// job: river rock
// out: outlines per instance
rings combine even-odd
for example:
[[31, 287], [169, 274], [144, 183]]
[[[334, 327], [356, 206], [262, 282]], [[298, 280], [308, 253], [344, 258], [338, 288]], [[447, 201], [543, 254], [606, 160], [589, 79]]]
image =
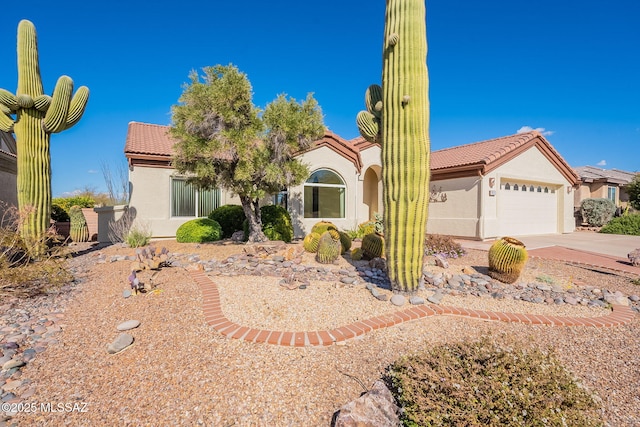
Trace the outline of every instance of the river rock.
[[334, 426], [339, 427], [374, 426], [379, 427], [393, 427], [401, 425], [397, 414], [398, 408], [391, 393], [383, 382], [379, 380], [374, 383], [371, 390], [367, 392], [357, 399], [348, 403], [341, 408], [336, 415]]
[[123, 350], [132, 344], [134, 340], [133, 336], [125, 333], [121, 333], [112, 343], [107, 346], [107, 350], [109, 354], [114, 354], [119, 352]]
[[140, 321], [136, 320], [128, 320], [118, 325], [117, 328], [118, 331], [125, 331], [136, 328], [140, 325]]

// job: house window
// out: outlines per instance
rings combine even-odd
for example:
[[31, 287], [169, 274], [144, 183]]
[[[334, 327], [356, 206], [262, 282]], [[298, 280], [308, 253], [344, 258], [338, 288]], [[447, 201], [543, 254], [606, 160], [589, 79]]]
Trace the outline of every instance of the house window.
[[283, 190], [273, 196], [273, 204], [281, 206], [287, 210], [288, 210], [288, 193], [287, 189], [283, 189]]
[[345, 197], [346, 187], [341, 177], [334, 172], [325, 169], [321, 169], [312, 173], [304, 185], [304, 218], [345, 218]]
[[513, 186], [514, 191], [518, 191], [519, 189], [519, 188], [518, 184], [514, 184], [514, 188]]
[[614, 186], [608, 186], [608, 189], [607, 198], [613, 202], [615, 205], [616, 201], [616, 187]]
[[511, 188], [510, 184], [508, 183], [506, 183], [504, 187], [505, 190], [510, 190]]
[[526, 190], [527, 192], [527, 188], [526, 184], [523, 184], [521, 188], [521, 191], [525, 192]]
[[529, 190], [530, 192], [534, 192], [535, 191], [533, 185], [530, 185]]
[[549, 193], [549, 188], [547, 187], [544, 188], [544, 193]]
[[186, 179], [179, 179], [175, 178], [171, 180], [171, 217], [203, 217], [207, 216], [215, 209], [220, 206], [220, 190], [216, 189], [212, 190], [207, 190], [197, 189], [194, 185], [187, 183]]

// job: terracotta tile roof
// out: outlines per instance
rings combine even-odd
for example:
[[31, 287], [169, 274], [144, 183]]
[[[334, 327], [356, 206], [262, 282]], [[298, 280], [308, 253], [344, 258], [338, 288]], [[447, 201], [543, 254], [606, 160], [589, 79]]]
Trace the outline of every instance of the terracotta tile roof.
[[532, 131], [474, 143], [433, 151], [430, 158], [432, 177], [437, 179], [438, 175], [456, 173], [467, 174], [475, 172], [479, 174], [485, 174], [530, 148], [536, 146], [559, 170], [574, 186], [579, 181], [579, 177], [562, 157], [538, 131]]
[[158, 125], [135, 122], [129, 122], [127, 137], [125, 147], [125, 154], [129, 157], [134, 157], [137, 155], [162, 156], [171, 157], [174, 153], [173, 147], [176, 141], [168, 134], [169, 126]]
[[[431, 161], [432, 179], [443, 179], [454, 176], [467, 176], [487, 173], [524, 151], [536, 145], [572, 184], [579, 182], [579, 177], [576, 173], [540, 133], [533, 131], [439, 150], [431, 152]], [[174, 152], [173, 147], [175, 140], [167, 133], [169, 126], [130, 122], [125, 147], [125, 154], [129, 158], [163, 161], [168, 165]], [[324, 136], [313, 144], [305, 153], [325, 145], [353, 163], [358, 172], [361, 172], [362, 164], [360, 152], [377, 144], [370, 143], [361, 137], [347, 140], [326, 129]]]
[[622, 185], [625, 185], [631, 182], [638, 173], [619, 170], [617, 169], [604, 169], [592, 166], [582, 166], [574, 168], [574, 170], [580, 177], [582, 181], [588, 183], [597, 181], [614, 183]]

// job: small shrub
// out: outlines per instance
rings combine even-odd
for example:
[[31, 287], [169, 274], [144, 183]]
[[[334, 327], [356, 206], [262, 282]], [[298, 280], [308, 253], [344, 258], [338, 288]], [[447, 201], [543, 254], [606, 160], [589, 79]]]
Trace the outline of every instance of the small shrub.
[[[267, 205], [260, 208], [261, 212], [262, 230], [269, 240], [280, 240], [289, 243], [293, 240], [293, 227], [289, 213], [284, 207], [277, 205]], [[243, 226], [245, 233], [245, 240], [247, 240], [249, 232], [248, 227], [248, 223], [245, 219]]]
[[86, 196], [71, 196], [73, 197], [57, 198], [52, 198], [52, 205], [56, 205], [64, 210], [69, 213], [71, 206], [77, 206], [81, 208], [93, 208], [95, 205], [95, 201], [92, 197]]
[[437, 346], [421, 353], [402, 358], [390, 367], [388, 377], [391, 389], [403, 409], [402, 420], [406, 426], [539, 426], [543, 425], [564, 426], [600, 426], [604, 424], [598, 413], [600, 408], [596, 401], [560, 364], [553, 352], [530, 348], [524, 344], [513, 341], [498, 343], [491, 337], [485, 337], [478, 341], [467, 341]]
[[224, 205], [215, 209], [209, 214], [208, 218], [217, 221], [223, 229], [223, 238], [230, 238], [235, 231], [243, 230], [243, 223], [246, 218], [243, 208], [239, 205]]
[[147, 227], [138, 226], [134, 226], [129, 232], [126, 236], [125, 241], [128, 246], [132, 248], [142, 247], [148, 245], [151, 239], [151, 233]]
[[57, 204], [53, 203], [52, 204], [51, 218], [55, 221], [60, 222], [66, 222], [70, 221], [70, 217], [68, 212], [61, 206]]
[[447, 235], [431, 234], [427, 234], [425, 241], [425, 255], [439, 255], [450, 258], [457, 258], [465, 255], [466, 253], [460, 244], [454, 241], [452, 237]]
[[611, 200], [603, 198], [590, 198], [588, 199], [584, 199], [581, 204], [581, 213], [584, 221], [593, 227], [601, 227], [611, 220], [616, 210], [615, 204]]
[[640, 214], [629, 214], [611, 219], [605, 226], [600, 229], [601, 233], [613, 234], [630, 235], [640, 236]]
[[208, 218], [199, 218], [186, 222], [180, 226], [176, 232], [176, 241], [180, 243], [200, 243], [220, 240], [222, 236], [222, 228], [217, 222]]

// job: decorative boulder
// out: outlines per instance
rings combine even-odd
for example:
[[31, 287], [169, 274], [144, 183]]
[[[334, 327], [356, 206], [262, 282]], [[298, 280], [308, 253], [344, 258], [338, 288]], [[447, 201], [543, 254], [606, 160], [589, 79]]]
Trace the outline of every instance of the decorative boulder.
[[365, 393], [357, 399], [343, 406], [336, 414], [334, 427], [354, 427], [358, 426], [383, 427], [395, 427], [401, 424], [397, 415], [398, 408], [391, 393], [383, 382], [378, 380], [369, 391]]
[[628, 258], [632, 265], [638, 267], [640, 267], [640, 248], [634, 250], [628, 254]]

